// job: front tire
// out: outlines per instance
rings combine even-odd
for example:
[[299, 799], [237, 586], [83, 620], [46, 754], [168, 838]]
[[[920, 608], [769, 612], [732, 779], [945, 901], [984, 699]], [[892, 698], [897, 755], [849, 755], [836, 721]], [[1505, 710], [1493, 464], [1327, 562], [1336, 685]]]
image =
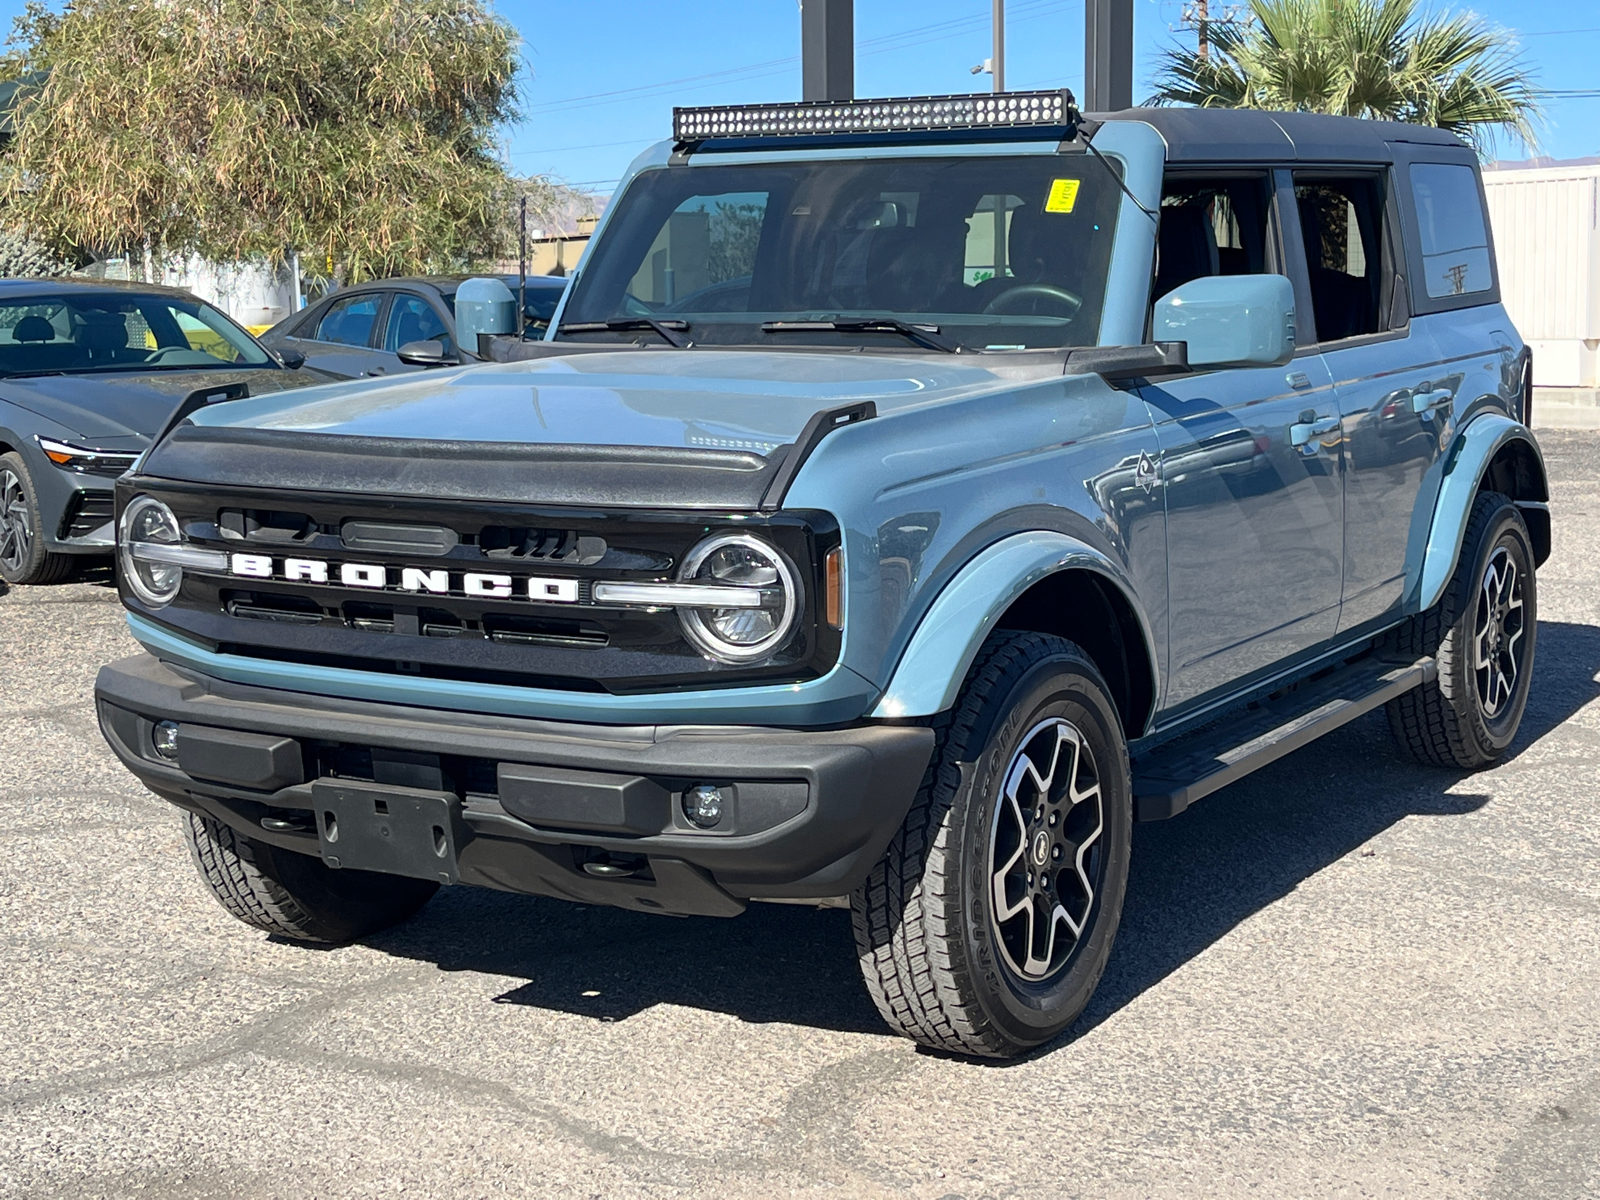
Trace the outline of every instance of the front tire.
[[984, 644], [950, 716], [938, 727], [939, 745], [910, 813], [885, 856], [853, 897], [853, 922], [863, 977], [881, 1015], [891, 1027], [927, 1046], [960, 1054], [999, 1058], [1015, 1056], [1056, 1036], [1080, 1015], [1104, 972], [1119, 921], [1127, 880], [1132, 819], [1131, 780], [1122, 726], [1103, 679], [1083, 651], [1065, 639], [1033, 633], [1001, 632]]
[[19, 454], [12, 452], [0, 455], [0, 580], [12, 585], [59, 583], [70, 575], [74, 565], [71, 557], [48, 551], [44, 543], [43, 522], [31, 474]]
[[1388, 714], [1395, 737], [1419, 760], [1430, 765], [1480, 770], [1501, 758], [1517, 733], [1529, 694], [1537, 637], [1537, 588], [1531, 539], [1519, 510], [1504, 494], [1485, 492], [1476, 497], [1465, 531], [1456, 572], [1437, 606], [1403, 626], [1399, 638], [1402, 650], [1423, 654], [1436, 651], [1438, 673], [1435, 682], [1423, 685], [1389, 703]]
[[240, 920], [267, 933], [309, 942], [337, 945], [386, 928], [414, 915], [439, 889], [436, 882], [370, 872], [329, 868], [317, 857], [301, 854], [246, 837], [225, 823], [193, 813], [185, 813], [185, 831], [192, 857], [203, 882], [225, 910]]

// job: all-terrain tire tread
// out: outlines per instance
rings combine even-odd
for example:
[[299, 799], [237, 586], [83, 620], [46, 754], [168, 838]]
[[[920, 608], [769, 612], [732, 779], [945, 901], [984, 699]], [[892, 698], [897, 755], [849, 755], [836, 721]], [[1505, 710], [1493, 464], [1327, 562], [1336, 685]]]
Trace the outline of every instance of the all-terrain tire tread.
[[185, 833], [192, 857], [204, 883], [225, 910], [240, 920], [265, 932], [304, 941], [323, 942], [333, 941], [320, 930], [319, 923], [298, 904], [286, 889], [261, 870], [256, 861], [254, 843], [240, 836], [227, 824], [193, 813], [185, 813]]
[[1476, 497], [1461, 541], [1461, 555], [1457, 570], [1440, 601], [1429, 610], [1410, 619], [1394, 634], [1397, 649], [1420, 656], [1435, 654], [1438, 668], [1436, 682], [1421, 685], [1389, 702], [1386, 709], [1392, 731], [1398, 742], [1423, 764], [1445, 768], [1480, 769], [1492, 761], [1477, 744], [1453, 704], [1449, 689], [1459, 657], [1471, 653], [1457, 625], [1465, 606], [1474, 603], [1477, 595], [1473, 586], [1477, 549], [1489, 524], [1512, 502], [1501, 493], [1483, 492]]
[[953, 914], [958, 883], [946, 871], [959, 868], [949, 844], [955, 835], [949, 819], [952, 802], [962, 784], [962, 764], [969, 761], [972, 739], [990, 692], [1006, 675], [1047, 654], [1068, 654], [1096, 678], [1092, 662], [1073, 643], [1050, 635], [1021, 632], [996, 635], [982, 648], [952, 709], [934, 720], [935, 751], [903, 826], [852, 901], [853, 927], [866, 986], [883, 1019], [895, 1030], [923, 1044], [965, 1055], [993, 1057], [1011, 1052], [1012, 1045], [957, 982], [966, 965], [951, 958], [964, 945]]

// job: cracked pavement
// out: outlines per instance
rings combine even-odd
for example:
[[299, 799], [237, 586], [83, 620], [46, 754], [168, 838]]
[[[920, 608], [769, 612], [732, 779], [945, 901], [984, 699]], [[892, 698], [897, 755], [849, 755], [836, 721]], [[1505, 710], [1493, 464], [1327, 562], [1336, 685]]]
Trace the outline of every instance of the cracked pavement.
[[760, 905], [738, 920], [672, 919], [463, 888], [447, 889], [408, 924], [353, 946], [323, 951], [272, 940], [230, 919], [195, 879], [173, 810], [123, 772], [96, 732], [90, 694], [97, 665], [135, 650], [103, 570], [66, 585], [0, 594], [0, 1197], [688, 1196], [1147, 1197], [1206, 1195], [1501, 1197], [1555, 1200], [1600, 1195], [1600, 838], [1593, 812], [1600, 744], [1600, 441], [1590, 432], [1543, 431], [1555, 507], [1555, 555], [1539, 574], [1541, 628], [1534, 696], [1512, 758], [1474, 777], [1415, 766], [1390, 741], [1381, 714], [1357, 722], [1160, 825], [1138, 827], [1123, 930], [1092, 1008], [1067, 1037], [1014, 1065], [975, 1064], [923, 1052], [881, 1029], [856, 975], [847, 913]]

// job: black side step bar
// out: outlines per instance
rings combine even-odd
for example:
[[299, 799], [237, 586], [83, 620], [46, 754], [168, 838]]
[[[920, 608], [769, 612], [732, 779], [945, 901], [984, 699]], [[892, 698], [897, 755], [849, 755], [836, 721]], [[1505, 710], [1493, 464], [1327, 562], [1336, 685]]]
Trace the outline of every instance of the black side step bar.
[[1156, 748], [1133, 762], [1135, 817], [1141, 821], [1165, 820], [1185, 810], [1189, 805], [1436, 677], [1436, 661], [1430, 657], [1407, 663], [1386, 659], [1360, 661], [1248, 711], [1236, 721], [1220, 726], [1213, 724]]

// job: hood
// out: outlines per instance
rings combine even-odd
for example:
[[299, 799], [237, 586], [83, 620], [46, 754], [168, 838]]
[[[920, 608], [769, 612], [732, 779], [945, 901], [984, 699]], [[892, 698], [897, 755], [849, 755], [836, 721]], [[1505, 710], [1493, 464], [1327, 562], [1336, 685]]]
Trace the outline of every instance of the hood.
[[[389, 380], [344, 382], [291, 396], [263, 396], [214, 406], [193, 415], [195, 425], [367, 437], [531, 444], [722, 449], [765, 454], [795, 439], [811, 415], [821, 409], [871, 399], [881, 413], [1017, 386], [1017, 372], [966, 359], [800, 352], [626, 350], [434, 371]], [[1029, 374], [1061, 373], [1060, 363]]]
[[208, 371], [180, 370], [99, 375], [58, 375], [0, 380], [0, 397], [51, 421], [100, 448], [142, 448], [168, 418], [178, 402], [195, 390], [247, 381], [253, 393], [276, 392], [316, 385], [327, 377], [268, 367]]

